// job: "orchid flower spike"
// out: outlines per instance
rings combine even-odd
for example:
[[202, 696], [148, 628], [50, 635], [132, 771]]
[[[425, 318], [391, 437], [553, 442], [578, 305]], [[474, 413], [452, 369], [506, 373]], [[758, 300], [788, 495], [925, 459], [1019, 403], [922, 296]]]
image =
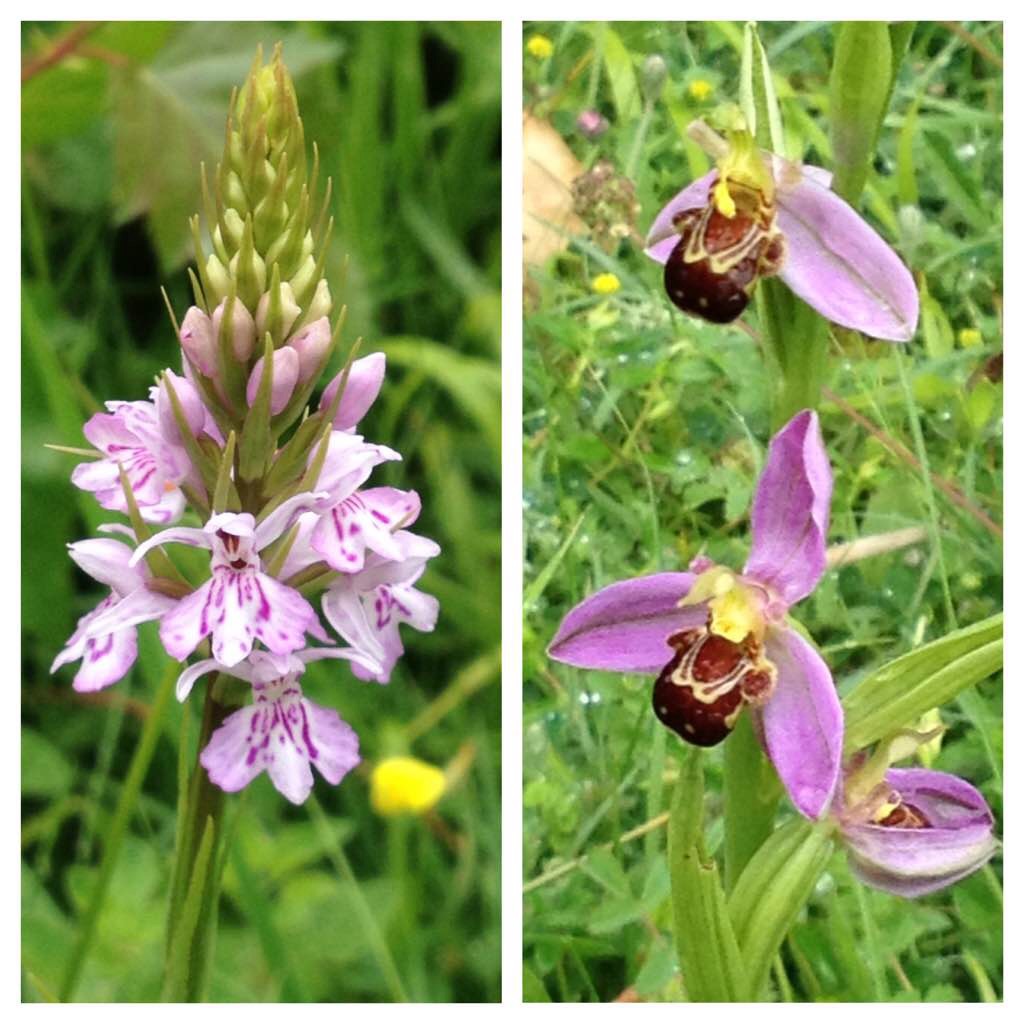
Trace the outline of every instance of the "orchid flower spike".
[[842, 713], [829, 669], [814, 647], [787, 620], [788, 608], [813, 592], [826, 567], [825, 545], [833, 478], [814, 411], [800, 412], [773, 438], [752, 506], [753, 547], [742, 574], [699, 558], [687, 573], [667, 572], [614, 583], [578, 604], [563, 620], [547, 652], [556, 660], [582, 668], [657, 674], [652, 701], [658, 718], [687, 742], [707, 747], [725, 740], [745, 706], [751, 706], [761, 741], [800, 813], [817, 819], [829, 805], [839, 774], [842, 739]]
[[684, 311], [716, 323], [730, 323], [745, 310], [758, 278], [778, 275], [793, 292], [831, 322], [886, 341], [907, 342], [914, 334], [919, 316], [919, 296], [912, 275], [894, 251], [860, 215], [829, 188], [832, 174], [820, 168], [796, 165], [777, 155], [762, 154], [747, 131], [733, 131], [728, 145], [701, 122], [694, 123], [690, 133], [718, 157], [718, 167], [685, 187], [662, 208], [648, 233], [646, 255], [664, 265], [664, 284], [670, 300]]
[[931, 737], [905, 733], [884, 744], [869, 758], [861, 754], [850, 760], [834, 813], [854, 873], [868, 885], [909, 899], [943, 889], [975, 871], [987, 862], [999, 846], [993, 834], [994, 818], [983, 797], [973, 786], [951, 774], [919, 768], [893, 769], [889, 764], [906, 756]]

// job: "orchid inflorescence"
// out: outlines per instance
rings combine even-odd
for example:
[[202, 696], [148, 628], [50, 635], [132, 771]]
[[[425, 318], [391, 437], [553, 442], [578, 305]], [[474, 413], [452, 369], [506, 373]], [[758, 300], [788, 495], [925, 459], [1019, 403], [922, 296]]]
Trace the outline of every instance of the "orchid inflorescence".
[[[826, 548], [833, 479], [816, 412], [806, 408], [792, 415], [772, 439], [752, 503], [752, 549], [741, 573], [698, 555], [686, 572], [663, 572], [610, 584], [580, 603], [565, 616], [548, 650], [551, 658], [580, 668], [655, 675], [652, 699], [655, 716], [688, 744], [710, 748], [726, 739], [746, 709], [752, 717], [753, 731], [799, 813], [809, 820], [828, 820], [847, 849], [853, 871], [867, 883], [899, 895], [917, 896], [948, 885], [983, 865], [996, 849], [992, 815], [980, 793], [963, 780], [934, 770], [891, 768], [929, 739], [894, 721], [892, 736], [868, 751], [844, 752], [844, 714], [829, 667], [805, 632], [789, 619], [790, 608], [814, 592], [827, 567]], [[716, 168], [684, 188], [658, 214], [647, 235], [645, 255], [663, 265], [663, 283], [669, 299], [683, 311], [715, 323], [730, 323], [744, 312], [761, 278], [778, 276], [789, 289], [831, 323], [891, 342], [907, 342], [916, 330], [920, 301], [912, 275], [893, 250], [830, 186], [831, 174], [819, 168], [800, 166], [760, 148], [741, 113], [732, 112], [724, 139], [698, 120], [688, 134], [716, 159]]]
[[[156, 620], [165, 652], [180, 662], [201, 653], [178, 677], [177, 696], [185, 701], [197, 680], [213, 672], [225, 702], [244, 705], [225, 716], [199, 757], [211, 780], [226, 791], [238, 791], [265, 769], [281, 794], [300, 804], [313, 787], [312, 764], [334, 785], [360, 762], [357, 736], [336, 712], [308, 701], [299, 682], [309, 662], [324, 659], [346, 660], [357, 678], [386, 684], [403, 651], [400, 624], [429, 632], [437, 622], [438, 602], [415, 587], [439, 545], [408, 530], [421, 512], [416, 492], [366, 484], [376, 467], [402, 458], [396, 451], [364, 439], [357, 428], [384, 384], [385, 354], [352, 358], [328, 384], [315, 410], [309, 400], [337, 345], [344, 310], [331, 329], [332, 297], [323, 270], [330, 235], [329, 188], [318, 211], [315, 207], [318, 161], [307, 175], [305, 143], [293, 86], [278, 50], [266, 66], [259, 56], [244, 87], [233, 97], [225, 153], [210, 184], [203, 173], [203, 197], [213, 251], [204, 256], [197, 217], [192, 220], [198, 274], [191, 274], [195, 301], [179, 324], [183, 373], [165, 370], [145, 401], [109, 402], [83, 428], [96, 453], [72, 472], [73, 484], [94, 494], [101, 506], [130, 520], [99, 527], [109, 535], [68, 545], [73, 560], [111, 592], [79, 625], [52, 667], [80, 661], [73, 687], [82, 692], [98, 691], [122, 679], [137, 659], [137, 625]], [[180, 545], [209, 551], [208, 564], [174, 560]], [[330, 635], [311, 599], [318, 599], [324, 618], [343, 643]]]

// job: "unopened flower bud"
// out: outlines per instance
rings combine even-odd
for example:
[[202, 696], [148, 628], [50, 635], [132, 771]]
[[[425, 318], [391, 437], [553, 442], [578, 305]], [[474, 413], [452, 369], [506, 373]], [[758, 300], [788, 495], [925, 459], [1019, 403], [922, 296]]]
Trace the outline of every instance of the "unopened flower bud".
[[[253, 351], [256, 338], [256, 325], [252, 316], [241, 301], [237, 297], [232, 304], [232, 350], [238, 362], [247, 363]], [[227, 298], [217, 306], [212, 316], [212, 321], [215, 338], [219, 338]]]
[[[371, 406], [379, 393], [383, 382], [386, 366], [385, 353], [378, 352], [354, 361], [350, 368], [348, 378], [333, 423], [336, 430], [348, 430], [356, 426]], [[328, 409], [334, 399], [344, 371], [341, 372], [328, 385], [323, 394], [320, 404], [320, 410]]]
[[307, 323], [329, 315], [332, 308], [333, 302], [329, 287], [326, 279], [321, 279], [317, 286], [306, 317]]
[[168, 389], [168, 381], [181, 408], [190, 433], [195, 437], [201, 432], [205, 423], [207, 414], [197, 389], [190, 381], [167, 370], [159, 385], [151, 390], [151, 397], [155, 400], [156, 410], [161, 431], [167, 440], [175, 444], [181, 444], [183, 440]]
[[576, 119], [577, 130], [585, 137], [592, 140], [597, 138], [606, 132], [610, 123], [597, 110], [588, 109], [581, 112]]
[[297, 352], [299, 359], [299, 384], [306, 384], [318, 373], [330, 346], [331, 338], [331, 329], [328, 317], [322, 317], [298, 331], [286, 344]]
[[[286, 346], [275, 351], [273, 357], [273, 375], [270, 408], [274, 416], [285, 408], [293, 394], [298, 380], [300, 362], [298, 353], [292, 348]], [[262, 356], [255, 365], [249, 378], [246, 391], [246, 397], [250, 407], [254, 404], [262, 378], [264, 361]]]
[[181, 326], [179, 335], [182, 348], [190, 361], [204, 376], [213, 377], [216, 369], [216, 336], [210, 318], [197, 307], [192, 305], [187, 312]]
[[653, 54], [646, 58], [641, 69], [641, 83], [645, 98], [651, 103], [655, 103], [660, 97], [667, 75], [667, 66], [661, 55]]
[[280, 324], [268, 324], [268, 315], [270, 308], [270, 291], [265, 292], [260, 298], [255, 322], [260, 338], [269, 330], [278, 338], [284, 338], [300, 314], [301, 309], [295, 301], [295, 296], [289, 283], [285, 282], [279, 285], [280, 305]]
[[230, 289], [231, 277], [227, 269], [213, 252], [207, 259], [205, 275], [213, 294], [206, 296], [208, 302], [222, 297], [227, 294]]

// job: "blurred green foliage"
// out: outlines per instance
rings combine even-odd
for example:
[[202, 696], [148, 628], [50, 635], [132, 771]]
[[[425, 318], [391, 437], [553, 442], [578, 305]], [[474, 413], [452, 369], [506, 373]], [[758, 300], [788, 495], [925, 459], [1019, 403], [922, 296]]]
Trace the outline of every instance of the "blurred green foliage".
[[[315, 791], [385, 937], [409, 997], [416, 1000], [496, 1000], [500, 990], [499, 444], [500, 202], [499, 31], [496, 23], [300, 24], [146, 22], [78, 26], [23, 23], [23, 524], [22, 963], [25, 1000], [51, 999], [59, 989], [129, 763], [166, 662], [151, 624], [140, 629], [141, 657], [131, 675], [111, 690], [81, 698], [70, 690], [71, 669], [49, 678], [49, 663], [101, 590], [73, 567], [63, 547], [113, 517], [67, 481], [75, 459], [43, 448], [44, 443], [82, 445], [81, 424], [106, 400], [143, 398], [156, 372], [181, 360], [159, 289], [165, 286], [179, 318], [191, 301], [185, 270], [188, 216], [199, 207], [199, 164], [218, 157], [231, 88], [243, 80], [259, 42], [267, 52], [278, 39], [296, 83], [308, 140], [319, 143], [322, 170], [333, 177], [336, 229], [326, 270], [336, 301], [350, 307], [344, 338], [388, 354], [388, 382], [363, 424], [367, 436], [401, 450], [405, 461], [374, 480], [419, 490], [425, 507], [418, 527], [444, 549], [422, 581], [443, 607], [436, 633], [406, 635], [408, 652], [387, 688], [355, 681], [346, 671], [317, 665], [307, 676], [312, 699], [338, 709], [359, 733], [366, 763], [407, 751], [443, 767], [461, 751], [470, 769], [428, 819], [380, 819], [370, 810], [365, 769], [334, 790], [319, 780]], [[305, 808], [291, 808], [263, 776], [241, 796], [225, 879], [210, 995], [215, 1001], [387, 999], [388, 987], [354, 909], [357, 893], [338, 876], [330, 845]], [[150, 1001], [159, 995], [181, 739], [195, 743], [198, 703], [170, 712], [138, 801], [76, 997], [85, 1000]]]
[[[549, 59], [524, 53], [524, 103], [561, 133], [587, 171], [602, 158], [633, 180], [639, 209], [629, 238], [609, 244], [594, 202], [566, 252], [528, 271], [524, 353], [526, 599], [524, 633], [524, 975], [527, 1000], [671, 1000], [682, 994], [670, 927], [663, 816], [677, 774], [676, 743], [650, 712], [650, 679], [578, 671], [548, 661], [544, 651], [564, 614], [581, 599], [616, 579], [683, 567], [699, 552], [738, 569], [747, 555], [749, 501], [770, 430], [769, 383], [755, 341], [740, 325], [723, 330], [680, 315], [662, 293], [660, 268], [641, 254], [642, 238], [661, 205], [707, 168], [706, 157], [683, 136], [687, 122], [737, 98], [742, 24], [527, 24], [524, 39], [541, 33], [554, 43]], [[795, 612], [821, 646], [844, 694], [867, 672], [922, 643], [1001, 609], [1002, 150], [1001, 24], [919, 24], [915, 27], [880, 134], [861, 209], [913, 268], [922, 294], [922, 326], [906, 349], [836, 332], [821, 419], [835, 474], [831, 543], [916, 525], [927, 530], [926, 541], [833, 571]], [[780, 1000], [990, 1000], [1003, 991], [1001, 860], [948, 890], [912, 903], [859, 886], [838, 854], [784, 947], [777, 987]], [[759, 29], [774, 70], [789, 157], [830, 167], [829, 82], [835, 30], [827, 23], [762, 23]], [[993, 678], [941, 710], [947, 732], [934, 767], [963, 775], [982, 790], [1002, 823], [1002, 690]], [[721, 842], [721, 754], [709, 760], [707, 819], [712, 850]], [[645, 101], [643, 64], [654, 53], [663, 56], [669, 73], [658, 102]], [[576, 117], [594, 108], [610, 121], [609, 131], [592, 141], [576, 130]], [[616, 274], [622, 287], [611, 296], [596, 294], [590, 282], [605, 271]]]

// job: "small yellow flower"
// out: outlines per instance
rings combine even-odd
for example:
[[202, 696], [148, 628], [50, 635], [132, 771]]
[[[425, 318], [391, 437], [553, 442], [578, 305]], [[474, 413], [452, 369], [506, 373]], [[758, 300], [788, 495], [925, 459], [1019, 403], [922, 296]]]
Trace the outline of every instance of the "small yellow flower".
[[976, 328], [963, 328], [959, 331], [958, 338], [961, 347], [966, 348], [977, 347], [983, 342], [981, 331]]
[[545, 60], [552, 56], [554, 48], [552, 41], [548, 37], [538, 34], [533, 36], [526, 42], [526, 48], [530, 55], [539, 60]]
[[406, 813], [421, 814], [431, 809], [444, 793], [446, 782], [445, 773], [438, 768], [416, 758], [399, 756], [385, 759], [377, 764], [371, 773], [371, 804], [379, 815], [392, 816]]
[[611, 295], [617, 292], [621, 286], [620, 281], [615, 274], [606, 272], [599, 275], [592, 280], [591, 285], [594, 292], [600, 295]]
[[703, 102], [711, 95], [714, 90], [714, 86], [709, 82], [703, 79], [695, 79], [688, 85], [688, 92], [691, 98], [698, 102]]

